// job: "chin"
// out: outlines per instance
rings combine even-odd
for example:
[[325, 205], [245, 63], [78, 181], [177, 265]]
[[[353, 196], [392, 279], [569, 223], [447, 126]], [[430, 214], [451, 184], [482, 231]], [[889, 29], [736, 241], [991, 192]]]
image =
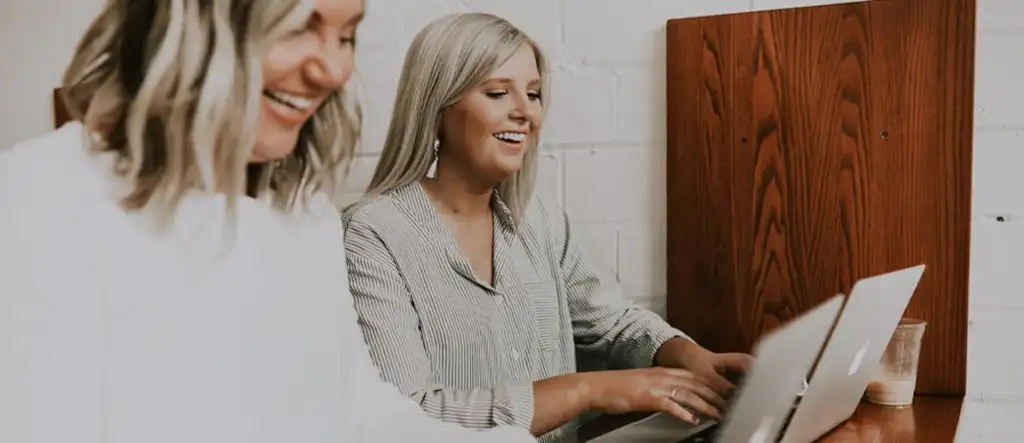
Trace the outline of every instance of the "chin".
[[521, 170], [522, 164], [520, 161], [513, 164], [500, 164], [495, 166], [493, 173], [496, 182], [499, 183], [511, 178]]
[[257, 140], [252, 157], [252, 162], [267, 162], [283, 158], [293, 153], [298, 142], [298, 134], [274, 134], [273, 136], [267, 137], [261, 137]]

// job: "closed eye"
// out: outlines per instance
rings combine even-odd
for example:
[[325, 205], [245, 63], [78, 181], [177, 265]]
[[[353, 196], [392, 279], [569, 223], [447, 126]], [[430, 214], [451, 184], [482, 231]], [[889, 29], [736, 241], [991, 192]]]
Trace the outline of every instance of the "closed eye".
[[489, 97], [495, 99], [501, 98], [507, 95], [507, 91], [491, 91], [484, 93]]

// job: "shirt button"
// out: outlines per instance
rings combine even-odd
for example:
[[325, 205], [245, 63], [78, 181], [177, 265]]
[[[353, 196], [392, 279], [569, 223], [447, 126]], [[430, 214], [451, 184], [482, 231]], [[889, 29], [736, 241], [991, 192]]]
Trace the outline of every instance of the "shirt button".
[[519, 352], [517, 350], [513, 349], [512, 352], [512, 359], [514, 360], [518, 360], [520, 355], [519, 356]]
[[497, 295], [495, 298], [496, 303], [500, 305], [501, 304], [503, 303], [504, 299], [504, 297], [500, 295]]

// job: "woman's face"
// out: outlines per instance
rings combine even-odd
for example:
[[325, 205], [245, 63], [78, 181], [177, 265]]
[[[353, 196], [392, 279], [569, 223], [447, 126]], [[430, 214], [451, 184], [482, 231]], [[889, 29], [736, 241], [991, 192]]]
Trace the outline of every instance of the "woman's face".
[[524, 153], [538, 135], [542, 123], [541, 78], [534, 50], [529, 44], [523, 44], [512, 57], [497, 69], [483, 82], [445, 112], [442, 118], [438, 168], [438, 176], [450, 171], [479, 183], [497, 184], [518, 172], [522, 166]]
[[363, 16], [363, 0], [315, 0], [315, 9], [305, 28], [284, 37], [271, 46], [262, 63], [264, 83], [259, 126], [252, 161], [261, 162], [282, 158], [290, 154], [297, 145], [300, 130], [328, 96], [334, 93], [347, 82], [354, 68], [354, 50], [356, 30]]

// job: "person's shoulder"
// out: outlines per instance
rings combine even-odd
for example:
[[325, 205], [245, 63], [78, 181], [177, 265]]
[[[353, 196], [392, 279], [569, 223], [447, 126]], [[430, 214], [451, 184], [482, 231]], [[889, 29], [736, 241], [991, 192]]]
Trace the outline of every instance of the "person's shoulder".
[[[96, 244], [98, 214], [109, 208], [117, 211], [117, 201], [103, 196], [103, 175], [87, 148], [84, 132], [78, 124], [69, 124], [56, 131], [18, 144], [0, 152], [0, 205], [3, 215], [0, 219], [0, 262], [10, 284], [22, 289], [45, 290], [67, 288], [57, 280], [65, 280], [85, 291], [94, 277], [89, 276], [96, 249], [91, 246]], [[54, 278], [53, 272], [60, 272], [60, 278]], [[103, 235], [113, 232], [104, 228]], [[105, 172], [113, 177], [113, 170]]]
[[53, 208], [68, 205], [82, 206], [92, 198], [108, 197], [113, 175], [112, 162], [107, 161], [111, 154], [94, 153], [89, 150], [88, 134], [79, 122], [71, 122], [54, 131], [38, 137], [21, 142], [0, 152], [0, 196], [6, 204], [20, 203], [26, 205], [43, 205]]
[[389, 224], [404, 220], [399, 209], [401, 194], [396, 190], [366, 197], [344, 209], [343, 214], [343, 219], [347, 230], [352, 229], [369, 230], [380, 229], [386, 229]]

